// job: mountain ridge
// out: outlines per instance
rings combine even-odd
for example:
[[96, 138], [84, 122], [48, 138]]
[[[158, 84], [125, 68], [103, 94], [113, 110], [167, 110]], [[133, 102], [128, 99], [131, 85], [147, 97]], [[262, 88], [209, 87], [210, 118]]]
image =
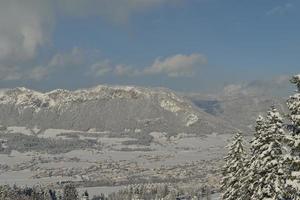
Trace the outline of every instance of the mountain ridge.
[[58, 128], [82, 130], [95, 129], [103, 131], [122, 131], [125, 129], [129, 129], [133, 130], [138, 129], [145, 130], [146, 132], [157, 131], [171, 133], [173, 134], [183, 132], [191, 133], [208, 134], [214, 132], [227, 132], [233, 128], [223, 120], [221, 120], [205, 112], [194, 105], [191, 101], [169, 89], [163, 88], [150, 88], [131, 86], [117, 86], [100, 85], [90, 88], [71, 91], [68, 90], [58, 89], [43, 93], [22, 87], [5, 90], [0, 93], [0, 119], [3, 124], [10, 126], [14, 125], [37, 126], [44, 129], [51, 128]]

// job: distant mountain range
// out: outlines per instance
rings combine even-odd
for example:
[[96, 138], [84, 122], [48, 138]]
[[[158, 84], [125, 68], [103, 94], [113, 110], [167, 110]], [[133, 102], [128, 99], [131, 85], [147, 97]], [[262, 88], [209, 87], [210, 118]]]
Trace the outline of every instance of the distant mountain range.
[[71, 91], [59, 89], [44, 93], [24, 88], [18, 88], [3, 90], [0, 93], [0, 120], [3, 125], [10, 126], [18, 126], [37, 127], [41, 129], [55, 128], [86, 131], [91, 130], [116, 132], [120, 133], [125, 132], [145, 133], [156, 132], [165, 132], [172, 135], [179, 133], [191, 133], [199, 135], [209, 134], [214, 132], [219, 133], [228, 133], [238, 129], [251, 134], [254, 126], [256, 117], [260, 114], [265, 113], [270, 106], [274, 105], [281, 110], [285, 110], [285, 103], [283, 99], [279, 98], [273, 98], [266, 96], [240, 94], [220, 95], [205, 95], [197, 93], [189, 94], [180, 94], [165, 88], [148, 88], [129, 86], [111, 86], [101, 85], [93, 88]]
[[41, 129], [55, 128], [86, 131], [91, 130], [117, 132], [133, 132], [137, 133], [142, 132], [146, 133], [155, 132], [165, 132], [169, 134], [186, 133], [191, 133], [199, 135], [210, 134], [214, 132], [221, 133], [226, 133], [231, 132], [234, 128], [228, 120], [217, 115], [209, 109], [218, 109], [209, 103], [207, 108], [197, 103], [197, 101], [192, 102], [190, 99], [177, 94], [169, 89], [161, 88], [147, 88], [127, 86], [107, 86], [101, 85], [93, 88], [71, 91], [59, 89], [44, 93], [24, 88], [18, 88], [5, 90], [0, 93], [0, 120], [3, 125], [10, 126], [18, 126], [37, 127]]
[[287, 110], [286, 105], [285, 99], [281, 97], [273, 97], [268, 95], [254, 94], [236, 93], [228, 95], [229, 94], [211, 95], [205, 95], [197, 93], [191, 94], [185, 94], [185, 97], [191, 100], [195, 105], [219, 119], [223, 119], [232, 126], [248, 134], [252, 134], [254, 130], [255, 122], [258, 115], [262, 115], [266, 114], [267, 110], [273, 105], [280, 111], [282, 112]]

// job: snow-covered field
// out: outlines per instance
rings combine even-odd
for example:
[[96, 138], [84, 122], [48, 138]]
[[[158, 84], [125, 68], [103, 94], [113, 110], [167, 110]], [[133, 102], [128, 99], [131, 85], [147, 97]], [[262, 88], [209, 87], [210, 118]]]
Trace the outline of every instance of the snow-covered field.
[[0, 184], [35, 185], [33, 184], [51, 185], [55, 185], [62, 181], [70, 180], [75, 181], [100, 181], [100, 185], [88, 188], [84, 187], [81, 189], [87, 189], [91, 194], [102, 193], [106, 194], [114, 191], [122, 186], [114, 186], [110, 184], [116, 183], [120, 184], [128, 182], [128, 178], [136, 176], [138, 181], [142, 181], [144, 178], [168, 180], [171, 177], [179, 178], [183, 180], [190, 177], [195, 180], [199, 179], [203, 182], [214, 174], [214, 170], [218, 170], [217, 166], [225, 153], [224, 147], [231, 136], [213, 133], [207, 136], [197, 137], [193, 135], [181, 134], [171, 137], [167, 137], [166, 134], [157, 132], [149, 134], [154, 138], [149, 146], [139, 144], [123, 143], [130, 141], [136, 141], [136, 139], [127, 137], [118, 138], [110, 137], [108, 133], [92, 131], [93, 135], [88, 135], [91, 131], [86, 133], [72, 130], [50, 129], [41, 131], [28, 129], [24, 127], [8, 127], [9, 133], [21, 133], [28, 136], [34, 136], [40, 138], [46, 138], [54, 140], [69, 140], [69, 135], [75, 134], [79, 134], [78, 140], [93, 139], [100, 143], [103, 148], [97, 150], [92, 148], [72, 150], [66, 153], [54, 154], [32, 151], [21, 152], [13, 151], [9, 154], [0, 154]]

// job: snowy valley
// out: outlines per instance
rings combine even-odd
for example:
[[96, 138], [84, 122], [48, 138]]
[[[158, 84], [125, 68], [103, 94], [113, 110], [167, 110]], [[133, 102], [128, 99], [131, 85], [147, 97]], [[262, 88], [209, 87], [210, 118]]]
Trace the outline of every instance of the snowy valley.
[[[256, 157], [246, 157], [245, 149], [253, 150], [253, 142], [246, 147], [242, 147], [242, 143], [253, 141], [253, 135], [257, 137], [257, 141], [265, 141], [260, 138], [255, 120], [258, 115], [264, 115], [270, 106], [278, 107], [280, 112], [284, 112], [288, 109], [282, 99], [273, 99], [266, 97], [233, 95], [206, 98], [201, 95], [189, 94], [180, 94], [164, 88], [151, 88], [116, 86], [99, 86], [92, 88], [73, 91], [61, 90], [56, 90], [44, 93], [24, 88], [9, 89], [1, 92], [0, 97], [0, 117], [1, 121], [0, 134], [0, 185], [11, 185], [48, 188], [59, 191], [72, 184], [83, 197], [86, 191], [90, 196], [105, 195], [100, 198], [120, 199], [122, 195], [130, 199], [141, 198], [141, 190], [150, 200], [154, 193], [164, 199], [185, 198], [229, 198], [232, 193], [232, 178], [242, 177], [242, 173], [236, 169], [243, 169], [246, 159], [260, 159]], [[225, 149], [226, 145], [232, 141], [233, 133], [243, 132], [244, 142], [240, 134], [236, 136], [227, 157], [223, 159], [227, 153]], [[277, 126], [284, 128], [284, 121], [278, 118]], [[278, 116], [277, 111], [268, 112], [268, 116]], [[240, 109], [251, 114], [241, 116]], [[235, 156], [239, 156], [240, 160], [235, 160]], [[298, 120], [296, 114], [293, 120]], [[252, 171], [247, 173], [252, 174], [257, 172]]]

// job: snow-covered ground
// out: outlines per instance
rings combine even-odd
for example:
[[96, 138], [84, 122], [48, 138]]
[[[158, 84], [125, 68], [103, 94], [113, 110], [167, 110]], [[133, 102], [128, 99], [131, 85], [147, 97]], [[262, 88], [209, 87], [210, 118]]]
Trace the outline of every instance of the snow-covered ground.
[[[41, 138], [62, 139], [68, 139], [68, 134], [80, 134], [79, 139], [95, 139], [103, 146], [102, 150], [89, 149], [73, 150], [66, 153], [56, 154], [50, 154], [35, 152], [22, 152], [12, 151], [9, 155], [0, 153], [0, 184], [34, 185], [35, 184], [55, 184], [58, 182], [66, 180], [80, 181], [85, 179], [100, 176], [95, 172], [100, 171], [94, 168], [100, 166], [105, 167], [111, 165], [111, 171], [108, 171], [107, 177], [111, 176], [111, 179], [118, 180], [123, 180], [127, 175], [121, 170], [135, 170], [131, 167], [136, 167], [138, 176], [155, 176], [164, 177], [164, 173], [172, 175], [179, 173], [178, 177], [184, 177], [188, 168], [184, 169], [186, 164], [191, 168], [198, 162], [202, 163], [209, 172], [210, 163], [221, 158], [225, 155], [224, 147], [231, 136], [213, 133], [211, 135], [199, 137], [182, 133], [172, 137], [168, 138], [165, 133], [154, 132], [150, 134], [154, 139], [150, 146], [146, 146], [137, 144], [123, 144], [127, 141], [136, 141], [136, 138], [117, 138], [109, 137], [106, 133], [93, 131], [93, 134], [85, 137], [83, 132], [71, 130], [53, 129], [49, 129], [39, 132], [39, 130], [30, 130], [24, 127], [7, 127], [10, 133], [21, 133]], [[103, 186], [99, 187], [83, 188], [81, 190], [87, 189], [91, 194], [104, 193], [106, 194], [114, 191], [120, 187], [113, 186], [105, 187]], [[205, 173], [200, 173], [201, 177], [205, 178]], [[151, 149], [144, 152], [143, 148]], [[7, 164], [8, 168], [3, 167]], [[63, 136], [57, 136], [63, 133]], [[122, 150], [125, 148], [131, 150]], [[113, 170], [119, 170], [120, 167], [120, 172]], [[91, 171], [90, 175], [87, 171]]]

